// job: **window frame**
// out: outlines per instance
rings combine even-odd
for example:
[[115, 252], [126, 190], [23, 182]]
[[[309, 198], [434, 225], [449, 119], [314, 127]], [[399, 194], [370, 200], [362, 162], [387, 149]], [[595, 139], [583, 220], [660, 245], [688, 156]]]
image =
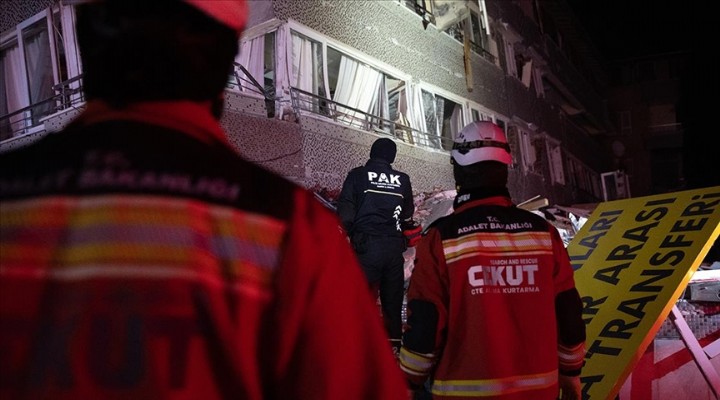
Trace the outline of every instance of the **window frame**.
[[[27, 97], [27, 101], [22, 101], [23, 105], [12, 111], [8, 108], [8, 115], [26, 108], [25, 112], [21, 113], [18, 122], [22, 121], [20, 129], [11, 128], [8, 140], [36, 131], [47, 117], [56, 113], [58, 108], [62, 108], [63, 104], [56, 104], [49, 107], [50, 111], [39, 116], [33, 115], [34, 106], [53, 98], [58, 94], [57, 86], [80, 75], [81, 63], [77, 46], [75, 32], [75, 18], [73, 6], [58, 4], [53, 4], [0, 34], [0, 47], [4, 50], [17, 46], [19, 60], [18, 65], [24, 79], [16, 81], [16, 90], [24, 94], [22, 98]], [[30, 74], [28, 70], [27, 47], [28, 43], [27, 36], [23, 31], [39, 23], [47, 33], [47, 43], [48, 57], [50, 61], [48, 66], [52, 81], [47, 98], [33, 99]], [[75, 89], [79, 88], [80, 83], [76, 81], [69, 84], [69, 89]], [[72, 99], [61, 99], [60, 101], [74, 101], [81, 97], [77, 93]], [[4, 93], [5, 102], [10, 98]], [[62, 46], [62, 54], [58, 46]]]
[[[462, 97], [423, 81], [421, 81], [416, 84], [416, 89], [422, 92], [427, 92], [432, 94], [435, 98], [439, 96], [445, 99], [453, 102], [461, 107], [461, 111], [460, 116], [462, 120], [458, 129], [457, 133], [467, 124], [469, 112], [468, 109], [468, 100]], [[427, 146], [436, 149], [449, 152], [451, 150], [446, 148], [441, 144], [443, 143], [441, 127], [436, 119], [436, 128], [434, 132], [439, 133], [436, 135], [440, 141], [440, 147], [435, 147], [428, 144]], [[425, 109], [424, 104], [421, 110], [418, 111], [422, 113], [422, 118], [427, 122], [427, 117], [425, 114]], [[431, 133], [426, 126], [427, 131], [425, 132], [428, 136], [428, 141], [430, 141]], [[447, 140], [454, 141], [455, 137], [447, 138]], [[435, 113], [437, 118], [437, 111], [435, 108]], [[438, 103], [434, 102], [435, 106]]]
[[547, 154], [548, 164], [550, 168], [551, 182], [560, 185], [565, 185], [564, 156], [564, 152], [560, 143], [562, 142], [550, 136], [544, 132], [544, 136]]

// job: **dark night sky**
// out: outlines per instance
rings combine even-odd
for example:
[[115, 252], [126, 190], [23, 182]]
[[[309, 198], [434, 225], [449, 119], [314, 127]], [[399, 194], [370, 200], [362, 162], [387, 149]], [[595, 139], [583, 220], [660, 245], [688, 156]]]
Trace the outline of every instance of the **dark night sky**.
[[687, 52], [688, 67], [682, 81], [683, 88], [678, 113], [684, 125], [685, 161], [685, 172], [688, 189], [720, 185], [720, 151], [715, 144], [719, 131], [715, 117], [720, 110], [718, 95], [720, 91], [717, 50], [717, 37], [718, 21], [710, 0], [566, 0], [569, 4], [604, 57], [609, 60], [623, 59], [652, 54], [681, 51]]
[[687, 8], [687, 4], [703, 4], [703, 0], [686, 0], [684, 4], [680, 1], [658, 0], [567, 0], [603, 55], [609, 59], [617, 59], [687, 49], [689, 44], [692, 16], [695, 11]]

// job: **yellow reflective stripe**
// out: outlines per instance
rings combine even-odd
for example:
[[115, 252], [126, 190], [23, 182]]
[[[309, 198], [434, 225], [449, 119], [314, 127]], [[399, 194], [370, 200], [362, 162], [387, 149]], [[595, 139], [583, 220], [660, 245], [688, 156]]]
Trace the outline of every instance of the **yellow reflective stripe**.
[[476, 233], [469, 234], [453, 239], [447, 239], [443, 241], [443, 248], [446, 258], [449, 262], [468, 257], [474, 254], [511, 256], [523, 254], [551, 254], [552, 241], [548, 232], [520, 232], [516, 233], [500, 232], [489, 233], [481, 232]]
[[558, 378], [558, 370], [553, 371], [541, 374], [525, 375], [510, 377], [499, 379], [473, 380], [435, 380], [432, 385], [431, 392], [436, 395], [453, 396], [474, 396], [478, 397], [491, 396], [495, 396], [524, 391], [541, 389], [549, 387], [555, 384]]
[[561, 366], [569, 366], [581, 364], [585, 355], [585, 351], [584, 342], [572, 347], [564, 346], [558, 343], [558, 355]]
[[398, 359], [399, 359], [401, 369], [408, 373], [415, 375], [423, 375], [427, 373], [433, 365], [434, 361], [434, 354], [421, 354], [412, 352], [403, 347], [400, 351]]

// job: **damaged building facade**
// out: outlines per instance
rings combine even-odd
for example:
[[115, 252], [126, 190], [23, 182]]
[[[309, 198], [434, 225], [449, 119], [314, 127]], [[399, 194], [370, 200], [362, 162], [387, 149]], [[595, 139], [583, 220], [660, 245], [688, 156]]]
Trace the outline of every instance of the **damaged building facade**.
[[[613, 131], [601, 93], [607, 84], [599, 56], [564, 0], [489, 0], [443, 1], [439, 0], [335, 1], [254, 0], [250, 2], [250, 21], [242, 39], [234, 73], [229, 77], [223, 123], [231, 142], [243, 156], [302, 185], [332, 197], [340, 188], [348, 170], [365, 162], [371, 143], [379, 137], [392, 137], [398, 145], [397, 168], [410, 174], [416, 193], [427, 193], [454, 189], [449, 151], [454, 137], [467, 122], [490, 119], [506, 130], [513, 156], [508, 189], [517, 203], [540, 198], [551, 204], [593, 203], [623, 197], [625, 192], [603, 186], [604, 176], [613, 175], [612, 152], [600, 138]], [[64, 126], [83, 109], [82, 69], [74, 36], [74, 8], [60, 0], [5, 1], [1, 23], [0, 51], [2, 90], [0, 105], [0, 151], [22, 146]]]

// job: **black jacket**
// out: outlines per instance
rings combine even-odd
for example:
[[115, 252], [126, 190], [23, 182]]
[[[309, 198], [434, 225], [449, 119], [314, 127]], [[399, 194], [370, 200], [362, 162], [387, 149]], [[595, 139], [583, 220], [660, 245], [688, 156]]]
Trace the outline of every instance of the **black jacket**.
[[413, 194], [410, 179], [408, 175], [392, 168], [389, 162], [381, 158], [372, 158], [363, 166], [354, 168], [348, 174], [337, 202], [337, 211], [344, 228], [350, 237], [360, 232], [378, 236], [402, 236], [402, 230], [411, 223], [414, 212]]

